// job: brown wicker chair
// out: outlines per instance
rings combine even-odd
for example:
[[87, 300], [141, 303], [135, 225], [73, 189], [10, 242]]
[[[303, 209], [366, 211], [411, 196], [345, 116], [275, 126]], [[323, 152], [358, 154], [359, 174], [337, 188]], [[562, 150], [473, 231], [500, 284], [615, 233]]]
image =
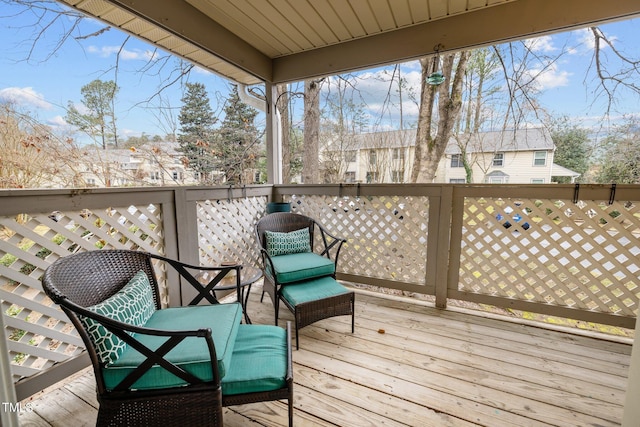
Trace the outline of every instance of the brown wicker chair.
[[[269, 294], [275, 310], [275, 324], [278, 325], [279, 303], [280, 299], [294, 315], [296, 328], [296, 347], [299, 348], [299, 329], [320, 320], [334, 316], [351, 315], [351, 332], [354, 333], [354, 312], [355, 294], [335, 281], [335, 273], [341, 248], [346, 240], [330, 234], [323, 226], [310, 217], [298, 214], [285, 212], [270, 213], [259, 220], [255, 226], [256, 236], [259, 243], [264, 277], [263, 297], [265, 292]], [[316, 258], [325, 260], [318, 274], [311, 273], [306, 277], [288, 273], [290, 280], [282, 280], [277, 261], [278, 256], [271, 256], [267, 243], [267, 232], [288, 233], [306, 228], [309, 232], [310, 248], [315, 254]], [[324, 296], [308, 298], [302, 295], [293, 299], [288, 293], [293, 290], [305, 292], [315, 295], [323, 295], [322, 288], [328, 289]], [[327, 259], [332, 261], [330, 271], [326, 269]], [[296, 260], [291, 258], [292, 264], [290, 268], [295, 269]]]
[[[236, 351], [225, 342], [221, 345], [220, 340], [230, 341], [232, 334], [221, 336], [222, 322], [230, 329], [250, 328], [254, 325], [240, 325], [242, 314], [241, 305], [237, 303], [217, 306], [215, 294], [196, 280], [192, 271], [217, 270], [219, 279], [232, 270], [236, 271], [238, 297], [240, 293], [240, 265], [217, 267], [193, 266], [150, 253], [122, 250], [101, 250], [79, 253], [58, 259], [46, 270], [42, 280], [44, 290], [53, 301], [59, 304], [75, 326], [85, 345], [93, 365], [97, 387], [99, 406], [97, 426], [118, 425], [157, 425], [168, 426], [199, 425], [222, 426], [222, 406], [278, 399], [289, 399], [289, 420], [292, 425], [292, 383], [290, 328], [288, 324], [286, 351], [286, 370], [282, 385], [270, 390], [224, 396], [219, 357], [231, 354], [225, 365], [221, 365], [229, 377], [233, 369], [241, 371], [242, 367], [233, 368], [233, 357]], [[137, 326], [96, 313], [95, 307], [120, 296], [133, 277], [145, 276], [148, 282], [142, 279], [147, 289], [151, 284], [153, 315], [159, 313], [171, 322], [176, 322], [175, 326], [158, 329], [148, 325]], [[152, 262], [154, 259], [168, 264], [199, 291], [199, 296], [190, 302], [195, 304], [204, 299], [213, 304], [181, 309], [161, 309], [160, 296]], [[116, 381], [113, 378], [113, 364], [106, 362], [90, 330], [97, 324], [141, 355], [141, 362]], [[199, 361], [198, 371], [178, 362], [169, 353], [173, 350], [183, 352], [188, 340], [196, 345], [209, 358]], [[139, 384], [146, 378], [156, 381], [159, 371], [178, 384], [143, 387]], [[187, 317], [188, 327], [181, 328], [173, 316], [190, 311], [198, 316]], [[210, 320], [215, 312], [224, 314], [223, 322]], [[141, 336], [155, 341], [156, 346], [150, 346]], [[155, 375], [144, 376], [155, 367]], [[216, 278], [209, 283], [211, 287], [220, 280]], [[276, 347], [283, 347], [283, 342], [276, 342]], [[89, 318], [94, 326], [86, 326]], [[226, 313], [234, 313], [232, 320]]]

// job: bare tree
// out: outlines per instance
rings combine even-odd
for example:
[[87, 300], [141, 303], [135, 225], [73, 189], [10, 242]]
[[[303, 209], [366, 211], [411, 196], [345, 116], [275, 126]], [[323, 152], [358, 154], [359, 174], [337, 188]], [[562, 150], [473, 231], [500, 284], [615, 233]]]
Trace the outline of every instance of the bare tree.
[[319, 161], [319, 139], [320, 117], [320, 92], [322, 79], [310, 79], [305, 81], [304, 110], [304, 135], [303, 180], [304, 184], [319, 183], [320, 178]]
[[83, 186], [82, 179], [79, 168], [81, 154], [71, 138], [61, 139], [57, 138], [48, 127], [39, 123], [32, 118], [30, 114], [20, 112], [12, 104], [5, 104], [0, 107], [0, 145], [3, 149], [0, 153], [0, 188], [29, 188], [48, 187]]
[[[600, 28], [591, 26], [590, 31], [594, 38], [594, 43], [593, 58], [588, 71], [595, 68], [598, 86], [597, 94], [606, 98], [607, 102], [606, 114], [608, 115], [615, 104], [618, 96], [618, 92], [622, 90], [628, 90], [636, 95], [640, 95], [640, 86], [636, 83], [640, 73], [640, 60], [631, 58], [617, 48], [613, 41], [604, 34]], [[607, 59], [604, 50], [605, 47], [610, 47], [613, 58]], [[614, 70], [609, 64], [618, 64], [618, 69]]]
[[321, 131], [320, 140], [323, 157], [321, 168], [324, 182], [329, 183], [343, 182], [348, 167], [353, 154], [359, 148], [359, 141], [358, 136], [367, 125], [367, 118], [364, 111], [364, 104], [356, 87], [357, 78], [352, 75], [342, 75], [327, 80], [326, 104], [321, 119]]

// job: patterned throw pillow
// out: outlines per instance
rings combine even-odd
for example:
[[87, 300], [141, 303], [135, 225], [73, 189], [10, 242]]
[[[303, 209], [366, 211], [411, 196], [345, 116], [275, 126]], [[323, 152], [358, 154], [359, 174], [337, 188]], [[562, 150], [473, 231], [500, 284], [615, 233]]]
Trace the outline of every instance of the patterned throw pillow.
[[293, 231], [288, 233], [265, 231], [267, 250], [268, 254], [273, 257], [278, 255], [299, 253], [306, 252], [311, 252], [310, 241], [310, 236], [308, 227], [302, 229]]
[[[139, 271], [120, 291], [97, 305], [87, 308], [91, 311], [121, 322], [136, 326], [144, 326], [155, 311], [152, 289], [145, 271]], [[100, 323], [84, 316], [79, 316], [82, 323], [88, 332], [96, 347], [99, 359], [106, 364], [115, 362], [125, 349], [126, 343], [109, 331]]]

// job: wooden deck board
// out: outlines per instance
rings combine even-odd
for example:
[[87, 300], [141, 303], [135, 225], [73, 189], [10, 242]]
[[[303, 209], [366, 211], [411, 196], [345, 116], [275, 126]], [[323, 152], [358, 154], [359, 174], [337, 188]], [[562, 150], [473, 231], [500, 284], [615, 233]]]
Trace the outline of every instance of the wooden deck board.
[[[627, 344], [516, 323], [454, 310], [439, 310], [427, 305], [357, 293], [356, 299], [356, 332], [350, 334], [350, 319], [346, 316], [323, 320], [300, 330], [300, 350], [294, 350], [294, 425], [305, 427], [353, 426], [492, 426], [615, 426], [621, 423], [631, 347]], [[74, 418], [74, 425], [93, 425], [97, 411], [92, 372], [88, 371], [57, 389], [46, 390], [31, 401], [34, 412], [20, 414], [21, 425], [46, 426], [68, 425], [69, 419]], [[225, 426], [286, 426], [287, 413], [285, 404], [280, 401], [225, 408]], [[273, 309], [270, 300], [259, 301], [260, 287], [251, 294], [249, 313], [254, 323], [272, 323]], [[280, 324], [294, 317], [282, 306]]]

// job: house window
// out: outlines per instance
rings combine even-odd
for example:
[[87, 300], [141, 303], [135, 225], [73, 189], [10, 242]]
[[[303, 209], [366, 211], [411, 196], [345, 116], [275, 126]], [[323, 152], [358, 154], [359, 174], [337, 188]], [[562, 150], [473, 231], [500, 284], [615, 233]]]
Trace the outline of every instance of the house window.
[[485, 183], [496, 184], [503, 184], [508, 183], [509, 179], [509, 175], [506, 174], [501, 171], [494, 171], [485, 176]]
[[451, 166], [452, 168], [456, 168], [463, 167], [462, 155], [460, 154], [453, 154], [451, 157]]
[[344, 160], [349, 163], [352, 162], [356, 162], [356, 158], [357, 152], [354, 150], [349, 150], [344, 152]]
[[378, 182], [378, 173], [376, 172], [367, 172], [366, 177], [366, 182], [369, 183], [373, 183]]
[[405, 150], [402, 148], [394, 148], [392, 152], [392, 158], [393, 160], [397, 160], [404, 161], [405, 159]]
[[344, 181], [347, 183], [354, 183], [356, 179], [356, 173], [352, 171], [350, 172], [345, 172], [344, 177]]
[[489, 183], [494, 184], [502, 184], [507, 183], [507, 181], [506, 177], [490, 177], [488, 180]]
[[377, 157], [376, 152], [376, 150], [370, 150], [369, 153], [369, 164], [374, 165], [376, 164]]
[[449, 181], [449, 183], [456, 184], [462, 184], [466, 183], [466, 180], [463, 178], [451, 178]]
[[493, 159], [493, 166], [496, 167], [503, 167], [504, 165], [504, 153], [495, 153]]
[[547, 151], [535, 151], [534, 154], [534, 166], [545, 166], [546, 164]]
[[150, 179], [153, 180], [159, 180], [160, 178], [160, 172], [158, 171], [154, 171], [150, 172]]
[[392, 182], [395, 183], [400, 183], [404, 182], [404, 170], [395, 170], [393, 171], [392, 172]]
[[532, 184], [544, 184], [545, 182], [544, 178], [532, 178], [531, 181]]

